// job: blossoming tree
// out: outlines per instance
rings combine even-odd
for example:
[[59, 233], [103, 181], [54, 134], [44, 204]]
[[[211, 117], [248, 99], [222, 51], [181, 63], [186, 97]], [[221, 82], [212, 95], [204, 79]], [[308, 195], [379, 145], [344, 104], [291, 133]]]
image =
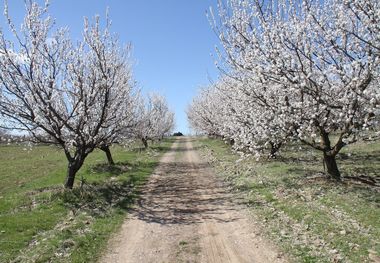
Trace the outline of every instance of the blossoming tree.
[[68, 163], [67, 175], [65, 184], [65, 188], [73, 188], [75, 176], [86, 158], [96, 147], [104, 149], [118, 132], [127, 125], [131, 111], [131, 100], [133, 85], [131, 73], [128, 61], [128, 48], [120, 48], [117, 38], [110, 33], [110, 24], [108, 20], [104, 29], [99, 26], [99, 17], [92, 25], [85, 20], [83, 39], [77, 46], [72, 44], [65, 29], [60, 29], [53, 31], [54, 21], [48, 14], [48, 2], [42, 7], [31, 1], [26, 3], [26, 13], [21, 30], [17, 30], [9, 16], [7, 6], [5, 12], [14, 40], [6, 40], [4, 33], [0, 30], [0, 102], [1, 126], [28, 132], [35, 141], [58, 145], [64, 150]]
[[138, 114], [138, 118], [135, 125], [133, 135], [137, 139], [141, 140], [145, 148], [149, 147], [148, 146], [148, 140], [161, 140], [165, 136], [170, 134], [174, 128], [175, 123], [174, 120], [174, 114], [169, 108], [166, 99], [162, 96], [154, 93], [149, 95], [147, 101], [141, 99]]

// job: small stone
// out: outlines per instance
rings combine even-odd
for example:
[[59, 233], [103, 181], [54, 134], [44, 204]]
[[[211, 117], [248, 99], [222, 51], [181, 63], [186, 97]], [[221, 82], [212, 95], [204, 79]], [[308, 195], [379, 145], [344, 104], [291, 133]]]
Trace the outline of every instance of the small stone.
[[372, 262], [380, 262], [380, 257], [378, 255], [374, 254], [371, 254], [371, 252], [368, 256], [370, 260], [371, 258]]
[[368, 253], [373, 254], [377, 254], [377, 252], [376, 251], [372, 249], [368, 249], [368, 251], [367, 249]]
[[335, 255], [333, 258], [333, 262], [342, 262], [343, 258], [342, 256], [338, 254], [339, 255]]

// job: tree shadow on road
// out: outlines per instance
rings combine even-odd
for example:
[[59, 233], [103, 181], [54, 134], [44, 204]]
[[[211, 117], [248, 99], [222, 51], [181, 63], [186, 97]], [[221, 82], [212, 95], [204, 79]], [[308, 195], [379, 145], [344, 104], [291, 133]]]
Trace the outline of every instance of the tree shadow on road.
[[[212, 174], [203, 171], [209, 169], [208, 164], [197, 164], [181, 162], [163, 163], [160, 167], [160, 174], [152, 179], [142, 190], [141, 198], [138, 201], [136, 207], [132, 209], [132, 213], [139, 219], [150, 223], [169, 224], [180, 224], [184, 225], [201, 223], [205, 220], [211, 219], [217, 222], [230, 222], [240, 219], [236, 216], [232, 216], [239, 208], [235, 199], [226, 190], [224, 185], [220, 182], [216, 182]], [[209, 176], [210, 178], [204, 179], [199, 176]], [[191, 175], [195, 173], [197, 176]]]

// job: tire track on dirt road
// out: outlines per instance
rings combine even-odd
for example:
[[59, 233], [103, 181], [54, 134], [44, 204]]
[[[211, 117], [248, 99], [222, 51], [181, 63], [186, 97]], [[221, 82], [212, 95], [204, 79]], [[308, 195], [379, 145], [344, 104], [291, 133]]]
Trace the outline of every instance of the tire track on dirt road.
[[177, 138], [170, 151], [162, 157], [159, 165], [147, 184], [143, 187], [141, 197], [120, 230], [110, 241], [106, 253], [100, 262], [212, 262], [282, 262], [286, 261], [273, 246], [259, 235], [260, 230], [256, 228], [251, 219], [247, 214], [244, 207], [236, 202], [235, 197], [227, 191], [225, 187], [212, 171], [207, 162], [201, 160], [192, 143], [194, 139], [187, 137]]

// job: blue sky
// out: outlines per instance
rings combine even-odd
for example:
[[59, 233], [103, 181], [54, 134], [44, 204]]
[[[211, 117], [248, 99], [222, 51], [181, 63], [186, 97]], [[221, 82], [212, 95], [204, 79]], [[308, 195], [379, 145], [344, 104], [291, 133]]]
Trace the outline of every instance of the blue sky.
[[[200, 86], [209, 84], [210, 78], [216, 80], [218, 73], [210, 53], [215, 54], [214, 47], [218, 40], [211, 28], [205, 14], [209, 7], [216, 4], [216, 0], [95, 0], [51, 0], [50, 13], [56, 20], [58, 26], [69, 26], [72, 38], [79, 40], [83, 26], [83, 16], [92, 17], [97, 14], [104, 18], [108, 6], [112, 23], [112, 30], [118, 34], [122, 43], [131, 42], [133, 46], [134, 72], [135, 77], [144, 92], [156, 91], [167, 97], [170, 106], [176, 115], [176, 130], [188, 133], [188, 125], [185, 111], [188, 104]], [[9, 11], [18, 26], [24, 14], [24, 0], [9, 0]], [[5, 29], [4, 17], [0, 18], [1, 27]], [[0, 0], [2, 10], [5, 2]]]

